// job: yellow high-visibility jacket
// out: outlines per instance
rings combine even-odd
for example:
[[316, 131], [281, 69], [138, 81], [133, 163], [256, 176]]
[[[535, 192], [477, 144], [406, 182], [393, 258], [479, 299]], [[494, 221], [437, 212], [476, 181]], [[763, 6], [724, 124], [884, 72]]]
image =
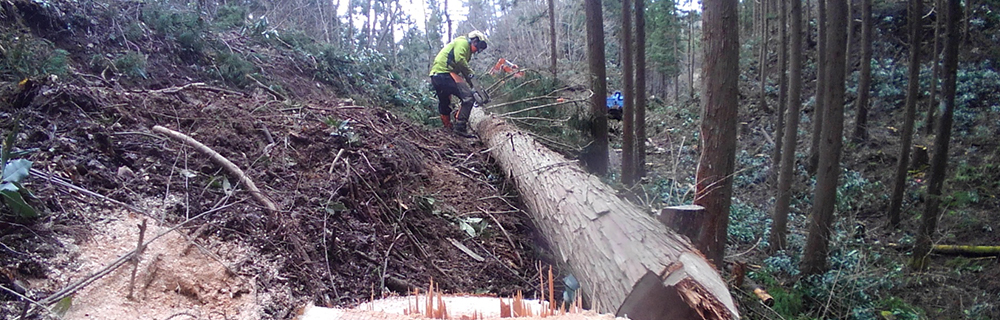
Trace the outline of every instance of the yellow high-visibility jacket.
[[463, 76], [466, 76], [473, 73], [468, 64], [472, 54], [471, 44], [465, 36], [459, 36], [443, 48], [439, 52], [435, 58], [430, 73], [431, 76], [442, 73], [447, 73], [456, 72]]

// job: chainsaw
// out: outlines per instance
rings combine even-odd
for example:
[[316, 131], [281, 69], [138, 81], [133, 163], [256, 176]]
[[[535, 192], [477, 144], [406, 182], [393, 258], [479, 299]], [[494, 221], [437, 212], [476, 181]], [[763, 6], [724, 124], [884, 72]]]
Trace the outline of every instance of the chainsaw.
[[478, 107], [486, 104], [490, 102], [490, 98], [488, 94], [485, 90], [478, 90], [477, 88], [476, 81], [473, 80], [473, 77], [462, 77], [453, 71], [451, 74], [452, 79], [457, 83], [466, 83], [470, 88], [472, 90], [473, 104], [474, 107]]
[[477, 89], [476, 81], [471, 78], [467, 79], [469, 85], [472, 90], [472, 94], [474, 103], [473, 106], [478, 107], [485, 105], [490, 102], [490, 98], [486, 90], [481, 90]]

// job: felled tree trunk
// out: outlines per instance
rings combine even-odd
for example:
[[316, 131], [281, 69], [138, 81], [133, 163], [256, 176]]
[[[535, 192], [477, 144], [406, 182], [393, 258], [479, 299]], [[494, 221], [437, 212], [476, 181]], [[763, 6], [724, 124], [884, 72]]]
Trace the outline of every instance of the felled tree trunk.
[[598, 177], [586, 173], [577, 163], [550, 150], [499, 118], [486, 115], [477, 107], [470, 118], [471, 124], [509, 177], [517, 186], [536, 225], [553, 247], [557, 256], [572, 269], [594, 309], [638, 320], [689, 319], [739, 319], [738, 312], [724, 282], [711, 264], [686, 240], [637, 207], [617, 197], [615, 190], [602, 183]]

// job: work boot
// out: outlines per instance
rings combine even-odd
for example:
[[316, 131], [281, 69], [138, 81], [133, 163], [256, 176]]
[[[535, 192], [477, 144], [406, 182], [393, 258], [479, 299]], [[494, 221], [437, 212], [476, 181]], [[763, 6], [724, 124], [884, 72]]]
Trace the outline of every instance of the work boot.
[[448, 129], [452, 129], [452, 127], [451, 120], [449, 115], [440, 115], [440, 117], [443, 123], [443, 126]]
[[462, 137], [469, 138], [474, 137], [474, 136], [468, 133], [467, 124], [465, 121], [457, 121], [454, 126], [453, 128], [453, 132], [457, 135], [461, 136]]

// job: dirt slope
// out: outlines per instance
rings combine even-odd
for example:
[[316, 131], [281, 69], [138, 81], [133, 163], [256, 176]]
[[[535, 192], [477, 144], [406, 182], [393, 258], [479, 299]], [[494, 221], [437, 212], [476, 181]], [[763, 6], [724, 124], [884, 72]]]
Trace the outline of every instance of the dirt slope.
[[[242, 93], [200, 84], [155, 90], [115, 88], [73, 79], [42, 79], [37, 81], [37, 94], [26, 107], [1, 109], [5, 128], [20, 123], [18, 148], [39, 148], [28, 157], [36, 169], [128, 204], [157, 199], [165, 213], [148, 216], [169, 226], [213, 208], [228, 206], [181, 229], [217, 255], [225, 255], [215, 243], [237, 243], [248, 250], [232, 267], [240, 278], [254, 283], [257, 293], [275, 296], [262, 305], [261, 318], [286, 318], [307, 299], [320, 305], [352, 305], [380, 294], [381, 285], [397, 291], [426, 284], [432, 277], [447, 292], [471, 292], [509, 295], [518, 290], [530, 291], [538, 255], [529, 218], [517, 209], [516, 200], [474, 140], [457, 139], [441, 129], [416, 127], [375, 106], [354, 106], [349, 100], [317, 99], [301, 102], [279, 101], [262, 93]], [[100, 241], [104, 231], [101, 226], [119, 218], [83, 211], [89, 208], [120, 209], [119, 205], [106, 203], [33, 177], [25, 184], [38, 196], [34, 204], [47, 212], [45, 219], [0, 225], [9, 250], [31, 253], [30, 260], [13, 254], [0, 256], [0, 265], [16, 282], [35, 283], [62, 271], [48, 260], [57, 254], [75, 254], [60, 237], [71, 237], [81, 243]], [[192, 148], [149, 131], [158, 124], [184, 133], [211, 147], [242, 168], [280, 208], [276, 214], [264, 210], [226, 171]], [[40, 299], [58, 287], [36, 288], [27, 285], [27, 296]], [[19, 314], [21, 305], [6, 301], [3, 314]], [[483, 258], [481, 262], [457, 248], [452, 238]], [[465, 221], [475, 236], [459, 227]]]

